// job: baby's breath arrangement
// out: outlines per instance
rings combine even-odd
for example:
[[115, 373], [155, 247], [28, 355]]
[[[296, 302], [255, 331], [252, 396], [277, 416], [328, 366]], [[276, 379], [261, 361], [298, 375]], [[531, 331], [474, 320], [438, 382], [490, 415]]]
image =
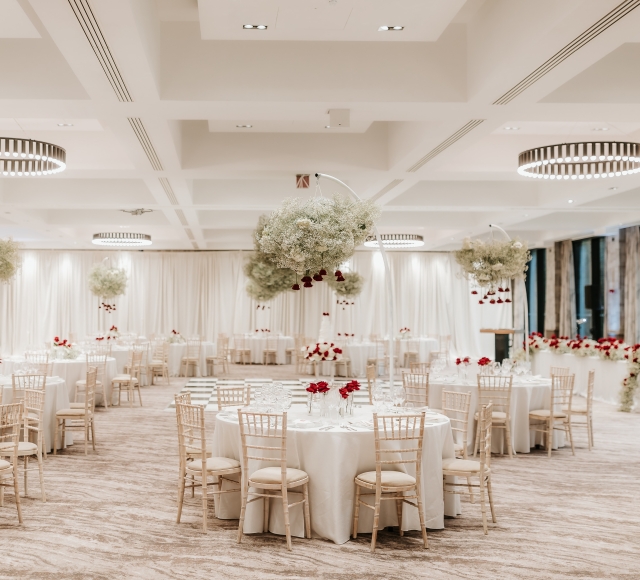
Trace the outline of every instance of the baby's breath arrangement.
[[[332, 270], [352, 256], [356, 247], [364, 242], [379, 214], [379, 208], [370, 201], [352, 201], [337, 195], [330, 199], [316, 196], [307, 200], [291, 198], [285, 200], [282, 207], [270, 215], [262, 230], [256, 232], [256, 240], [260, 250], [279, 267], [291, 269], [299, 275], [306, 274], [305, 286], [312, 284], [309, 274], [316, 273], [319, 277], [326, 274], [326, 269]], [[343, 276], [336, 273], [339, 279]]]
[[90, 291], [96, 296], [108, 299], [124, 294], [127, 283], [127, 275], [125, 269], [109, 268], [103, 263], [98, 263], [92, 267], [88, 277], [89, 287]]
[[11, 238], [5, 239], [7, 240], [0, 239], [0, 281], [6, 283], [13, 278], [21, 264], [19, 252], [20, 245]]
[[337, 281], [331, 277], [327, 279], [328, 283], [336, 293], [339, 296], [350, 298], [356, 298], [362, 291], [364, 282], [364, 278], [356, 272], [343, 272], [344, 281], [340, 282]]
[[[524, 277], [528, 268], [527, 264], [531, 257], [526, 244], [518, 239], [499, 241], [492, 240], [486, 243], [479, 239], [473, 240], [465, 238], [462, 249], [455, 251], [456, 262], [461, 265], [466, 276], [477, 284], [485, 293], [484, 299], [490, 299], [490, 303], [503, 303], [502, 299], [489, 298], [499, 292], [509, 292], [508, 285], [510, 280]], [[509, 298], [503, 302], [512, 302]], [[477, 294], [475, 289], [472, 293]]]

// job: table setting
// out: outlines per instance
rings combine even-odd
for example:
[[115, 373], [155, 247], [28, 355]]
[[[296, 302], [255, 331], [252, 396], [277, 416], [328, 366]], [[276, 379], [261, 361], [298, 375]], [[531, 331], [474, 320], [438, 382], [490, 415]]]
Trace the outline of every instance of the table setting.
[[[328, 397], [326, 406], [291, 402], [292, 398], [281, 385], [276, 384], [254, 391], [254, 397], [250, 410], [287, 412], [287, 465], [306, 471], [310, 477], [310, 494], [313, 534], [341, 544], [349, 540], [352, 520], [355, 475], [375, 468], [373, 412], [412, 413], [424, 410], [426, 417], [423, 449], [422, 478], [425, 519], [428, 529], [444, 528], [444, 515], [454, 516], [460, 513], [459, 499], [451, 497], [443, 499], [442, 484], [442, 458], [454, 458], [453, 438], [449, 418], [427, 409], [408, 409], [397, 406], [388, 398], [376, 406], [352, 402], [350, 407], [340, 403], [339, 399], [344, 399], [343, 386], [330, 387], [319, 397]], [[238, 407], [228, 407], [218, 413], [212, 442], [213, 454], [240, 460], [242, 455], [237, 412]], [[216, 504], [216, 516], [223, 519], [238, 519], [240, 507], [240, 494], [224, 494]], [[245, 533], [261, 532], [263, 528], [263, 511], [261, 505], [249, 504], [244, 525]], [[284, 534], [284, 524], [281, 511], [271, 510], [269, 528], [273, 533]], [[297, 510], [290, 510], [292, 535], [303, 537], [303, 517]], [[406, 509], [403, 520], [403, 530], [419, 529], [418, 514]], [[398, 525], [394, 506], [388, 505], [381, 511], [382, 525]], [[362, 514], [359, 527], [362, 532], [371, 531], [372, 514]]]

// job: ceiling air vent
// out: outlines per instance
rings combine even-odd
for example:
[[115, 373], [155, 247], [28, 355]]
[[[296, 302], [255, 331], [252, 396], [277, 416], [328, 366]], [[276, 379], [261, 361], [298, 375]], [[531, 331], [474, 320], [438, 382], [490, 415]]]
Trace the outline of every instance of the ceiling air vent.
[[403, 179], [395, 179], [370, 198], [370, 201], [375, 201], [380, 198], [388, 192], [404, 181]]
[[160, 161], [156, 151], [150, 140], [145, 128], [140, 118], [128, 118], [128, 120], [145, 153], [146, 154], [153, 169], [157, 171], [162, 171], [163, 167]]
[[170, 183], [167, 178], [161, 177], [163, 178], [158, 178], [160, 183], [164, 190], [169, 200], [172, 205], [179, 205], [174, 191]]
[[640, 5], [640, 0], [625, 0], [555, 54], [539, 67], [504, 94], [500, 98], [493, 102], [494, 105], [505, 105], [515, 98], [577, 51], [583, 47], [624, 17]]
[[482, 123], [485, 119], [476, 119], [470, 121], [449, 137], [428, 153], [416, 163], [407, 170], [407, 172], [414, 172], [418, 170], [427, 163], [463, 137]]

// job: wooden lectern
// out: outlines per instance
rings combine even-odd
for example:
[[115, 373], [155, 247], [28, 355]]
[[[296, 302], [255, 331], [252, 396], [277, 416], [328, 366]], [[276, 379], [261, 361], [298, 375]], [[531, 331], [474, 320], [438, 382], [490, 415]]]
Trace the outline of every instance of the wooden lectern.
[[480, 329], [480, 333], [491, 333], [495, 335], [495, 361], [502, 363], [503, 359], [509, 358], [509, 335], [515, 334], [515, 329]]

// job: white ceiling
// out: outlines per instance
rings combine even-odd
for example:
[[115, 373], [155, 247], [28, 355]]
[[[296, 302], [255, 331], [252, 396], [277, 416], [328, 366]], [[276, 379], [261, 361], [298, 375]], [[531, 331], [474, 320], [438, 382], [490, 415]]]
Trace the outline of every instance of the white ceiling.
[[[640, 84], [636, 70], [640, 51], [640, 8], [630, 12], [502, 106], [494, 102], [624, 1], [611, 0], [242, 0], [0, 0], [0, 136], [20, 136], [53, 142], [67, 148], [67, 171], [49, 178], [0, 178], [0, 237], [12, 236], [33, 248], [91, 248], [91, 236], [98, 231], [129, 231], [152, 234], [155, 249], [251, 249], [251, 232], [259, 215], [277, 208], [283, 198], [301, 194], [295, 187], [295, 174], [321, 172], [334, 175], [382, 206], [381, 231], [422, 234], [428, 250], [455, 248], [464, 236], [484, 234], [493, 222], [539, 246], [561, 239], [603, 234], [640, 221], [640, 175], [588, 182], [537, 182], [516, 173], [518, 152], [536, 146], [583, 139], [640, 141]], [[130, 97], [120, 102], [71, 6], [91, 7], [120, 81]], [[350, 127], [327, 129], [330, 109], [350, 109]], [[155, 212], [133, 217], [120, 209], [151, 208]], [[380, 25], [405, 25], [402, 32], [377, 32]], [[243, 30], [242, 24], [267, 24], [267, 31]], [[332, 183], [321, 183], [326, 196], [337, 190]], [[439, 147], [465, 126], [459, 139]]]

